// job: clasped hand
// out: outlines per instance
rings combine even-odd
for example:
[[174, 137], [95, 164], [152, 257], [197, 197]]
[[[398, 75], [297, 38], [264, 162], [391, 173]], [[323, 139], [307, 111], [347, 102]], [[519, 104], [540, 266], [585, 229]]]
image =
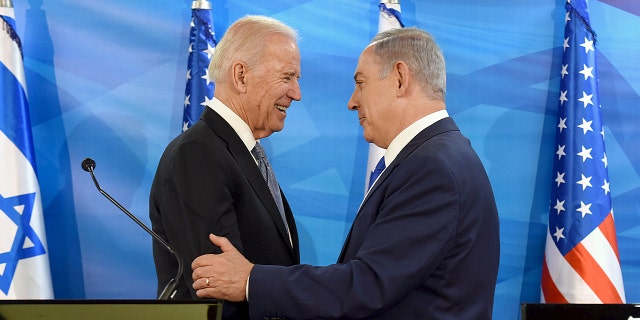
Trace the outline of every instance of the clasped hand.
[[222, 250], [222, 254], [207, 254], [197, 257], [192, 263], [192, 271], [193, 287], [196, 291], [197, 296], [201, 298], [216, 298], [234, 302], [238, 302], [246, 300], [246, 288], [249, 275], [254, 265], [247, 260], [229, 241], [227, 238], [210, 234], [209, 238], [211, 242]]

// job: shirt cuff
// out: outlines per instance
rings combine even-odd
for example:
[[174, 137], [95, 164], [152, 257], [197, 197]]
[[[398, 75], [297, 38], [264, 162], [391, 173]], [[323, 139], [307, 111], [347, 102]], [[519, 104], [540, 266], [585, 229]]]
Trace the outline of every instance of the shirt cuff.
[[245, 289], [245, 298], [248, 303], [249, 301], [249, 282], [250, 274], [247, 278]]

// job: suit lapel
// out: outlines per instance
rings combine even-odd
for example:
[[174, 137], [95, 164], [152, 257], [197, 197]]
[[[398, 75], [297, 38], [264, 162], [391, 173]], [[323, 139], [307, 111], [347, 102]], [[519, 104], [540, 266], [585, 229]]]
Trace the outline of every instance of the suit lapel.
[[395, 159], [379, 177], [375, 184], [367, 193], [360, 207], [361, 209], [372, 193], [382, 185], [387, 178], [399, 164], [411, 154], [421, 145], [433, 137], [437, 135], [448, 131], [459, 130], [452, 118], [448, 117], [436, 122], [419, 133], [403, 148]]
[[[228, 123], [217, 113], [209, 108], [205, 108], [202, 114], [201, 118], [213, 131], [217, 135], [226, 142], [227, 148], [246, 176], [249, 183], [267, 210], [269, 214], [274, 221], [280, 235], [290, 249], [292, 256], [295, 256], [294, 252], [289, 244], [289, 236], [287, 232], [274, 199], [252, 155], [246, 148], [244, 144], [238, 135]], [[290, 211], [288, 204], [285, 204], [285, 211]], [[283, 195], [283, 202], [287, 201]]]
[[[361, 210], [376, 191], [381, 188], [385, 181], [393, 172], [396, 167], [400, 164], [421, 145], [436, 135], [449, 131], [458, 131], [459, 129], [451, 117], [447, 117], [436, 122], [423, 130], [406, 145], [392, 162], [383, 172], [378, 178], [374, 185], [366, 194], [360, 206], [357, 214], [352, 224], [351, 229], [345, 241], [339, 257], [338, 262], [343, 262], [344, 256], [348, 247], [355, 222], [362, 211]], [[376, 212], [372, 214], [378, 214]]]

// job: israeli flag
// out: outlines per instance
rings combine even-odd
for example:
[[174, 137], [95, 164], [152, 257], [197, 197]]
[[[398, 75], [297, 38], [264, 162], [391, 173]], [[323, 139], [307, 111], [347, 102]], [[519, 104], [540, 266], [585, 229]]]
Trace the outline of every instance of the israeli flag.
[[53, 293], [47, 249], [40, 190], [37, 178], [25, 81], [21, 41], [16, 32], [13, 7], [0, 7], [0, 164], [0, 299], [53, 299]]

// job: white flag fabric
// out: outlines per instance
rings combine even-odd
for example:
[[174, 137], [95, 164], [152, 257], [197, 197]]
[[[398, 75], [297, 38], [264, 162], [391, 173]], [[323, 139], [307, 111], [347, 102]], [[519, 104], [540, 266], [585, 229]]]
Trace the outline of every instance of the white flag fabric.
[[21, 42], [15, 28], [14, 11], [12, 7], [0, 7], [0, 157], [0, 299], [53, 299], [53, 293], [47, 249], [40, 190], [35, 169], [35, 161], [28, 107]]
[[[379, 6], [379, 17], [378, 32], [384, 31], [397, 28], [401, 28], [404, 26], [400, 18], [400, 14], [401, 10], [399, 1], [381, 0]], [[364, 189], [366, 193], [370, 186], [370, 177], [377, 164], [384, 154], [385, 150], [370, 142], [369, 149], [365, 185]]]

